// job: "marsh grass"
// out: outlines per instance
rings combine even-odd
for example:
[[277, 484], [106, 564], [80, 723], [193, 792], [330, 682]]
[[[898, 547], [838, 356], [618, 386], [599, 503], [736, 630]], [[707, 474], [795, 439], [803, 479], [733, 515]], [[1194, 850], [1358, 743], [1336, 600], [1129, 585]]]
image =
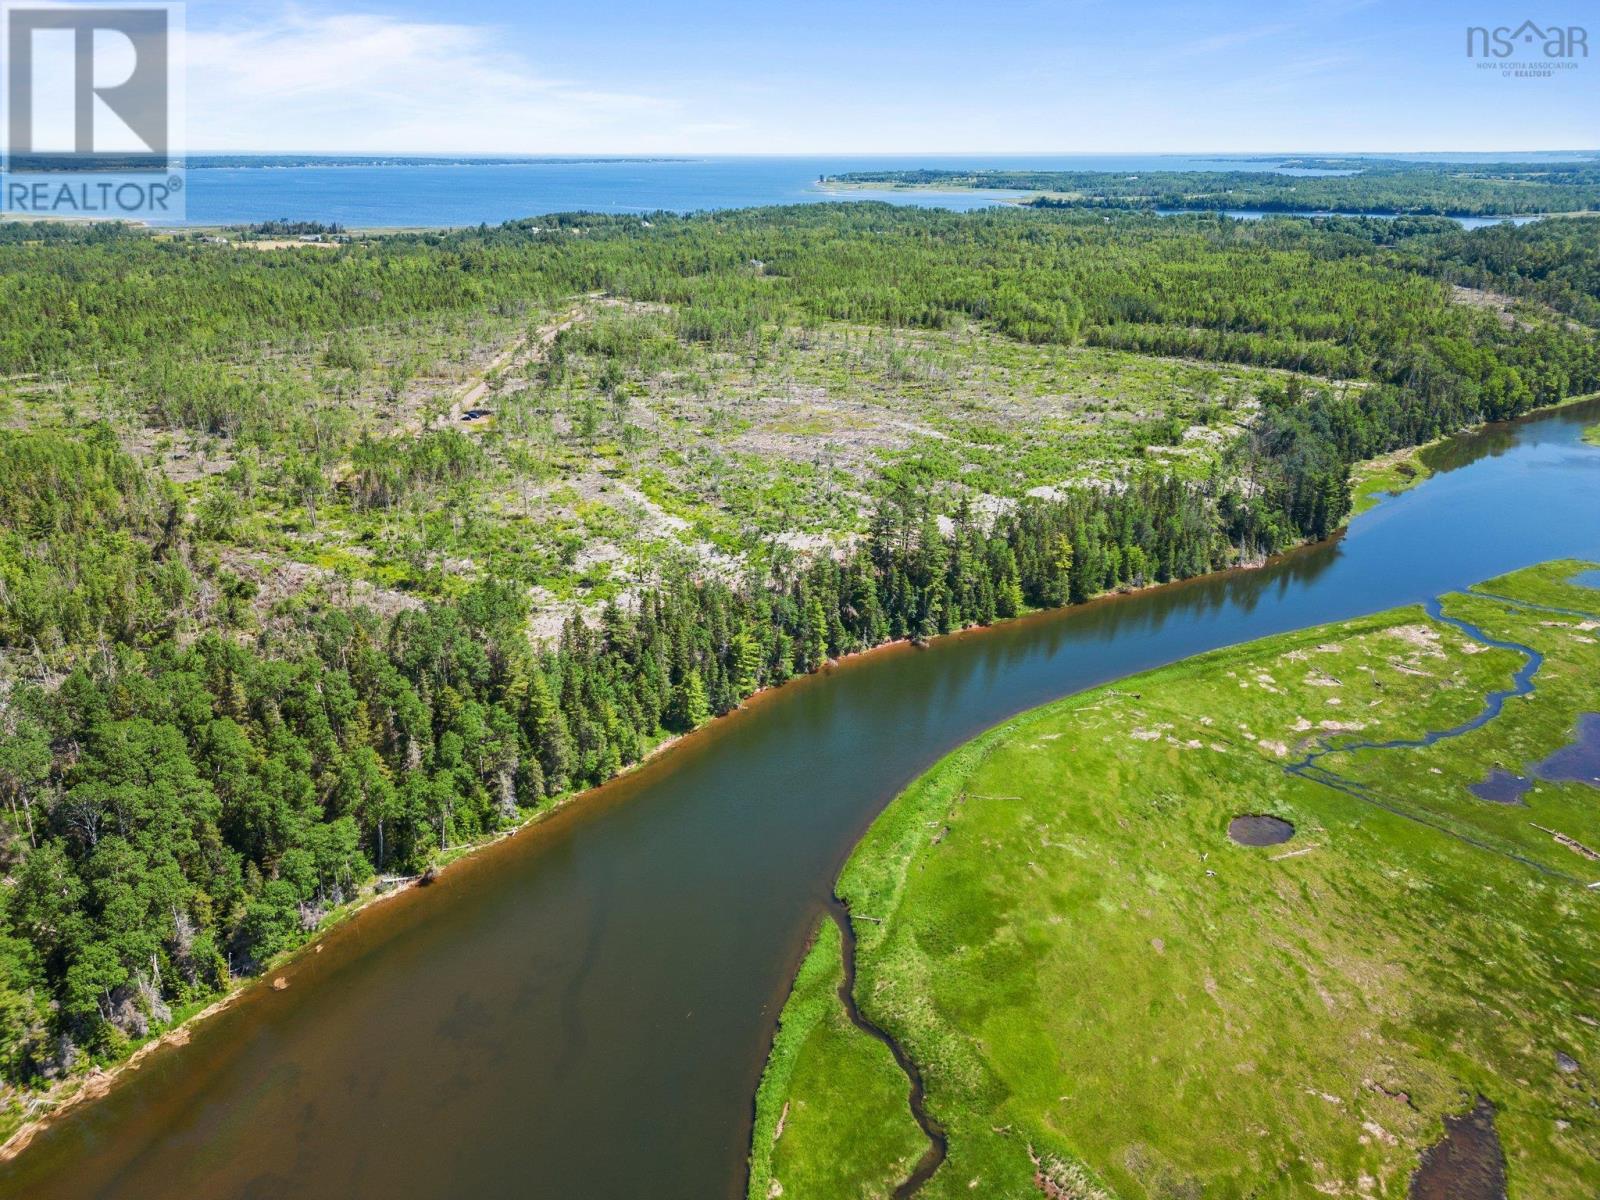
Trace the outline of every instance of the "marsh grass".
[[[1529, 821], [1600, 846], [1600, 805], [1582, 784], [1539, 785], [1526, 812], [1476, 801], [1465, 787], [1497, 761], [1515, 767], [1566, 742], [1577, 713], [1600, 705], [1600, 647], [1586, 621], [1469, 595], [1448, 597], [1443, 611], [1545, 655], [1533, 692], [1476, 732], [1420, 750], [1350, 750], [1322, 762], [1368, 789], [1366, 800], [1284, 772], [1315, 744], [1410, 738], [1465, 722], [1523, 661], [1518, 653], [1484, 646], [1411, 608], [1224, 650], [1031, 712], [981, 737], [937, 765], [891, 805], [850, 859], [838, 888], [854, 910], [888, 917], [859, 925], [857, 998], [867, 1016], [898, 1038], [924, 1072], [930, 1111], [950, 1132], [950, 1157], [922, 1195], [1036, 1197], [1039, 1160], [1072, 1165], [1075, 1177], [1124, 1197], [1403, 1194], [1421, 1153], [1480, 1092], [1496, 1103], [1513, 1196], [1573, 1196], [1593, 1187], [1600, 1146], [1592, 1075], [1559, 1071], [1556, 1054], [1600, 1064], [1600, 925], [1589, 883], [1600, 869]], [[1553, 606], [1599, 608], [1600, 594], [1568, 582], [1583, 566], [1562, 562], [1494, 581], [1483, 589]], [[1297, 836], [1280, 847], [1244, 848], [1226, 839], [1227, 821], [1241, 813], [1272, 813], [1294, 822]], [[801, 1046], [788, 1078], [827, 1081], [826, 1043]], [[830, 1159], [826, 1129], [794, 1130], [795, 1158]], [[763, 1092], [762, 1108], [789, 1101], [777, 1085]], [[842, 1100], [843, 1084], [807, 1101]], [[792, 1189], [790, 1198], [850, 1194]]]
[[1352, 500], [1351, 519], [1375, 507], [1382, 499], [1399, 494], [1425, 481], [1432, 473], [1424, 461], [1419, 448], [1411, 448], [1358, 464], [1351, 471]]
[[839, 930], [831, 919], [823, 919], [784, 1008], [758, 1098], [748, 1192], [750, 1200], [770, 1200], [778, 1196], [887, 1197], [925, 1151], [925, 1141], [907, 1106], [907, 1082], [886, 1046], [856, 1028], [846, 1017], [837, 993], [844, 979]]

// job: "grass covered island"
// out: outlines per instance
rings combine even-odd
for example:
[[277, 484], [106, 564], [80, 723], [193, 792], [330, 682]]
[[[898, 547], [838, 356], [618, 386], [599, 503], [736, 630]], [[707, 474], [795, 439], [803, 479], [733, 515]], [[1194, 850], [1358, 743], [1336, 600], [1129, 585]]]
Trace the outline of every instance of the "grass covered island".
[[[949, 1148], [919, 1197], [1105, 1198], [1248, 1197], [1573, 1197], [1600, 1185], [1600, 804], [1600, 573], [1570, 560], [1526, 570], [1436, 602], [1224, 649], [1029, 712], [954, 752], [903, 793], [870, 829], [837, 883], [852, 915], [860, 1017], [893, 1039], [925, 1083], [927, 1118]], [[845, 976], [838, 928], [826, 920], [786, 1006], [758, 1100], [749, 1190], [752, 1200], [904, 1195], [903, 1181], [931, 1144], [907, 1104], [908, 1081], [887, 1046], [847, 1018], [836, 990]]]

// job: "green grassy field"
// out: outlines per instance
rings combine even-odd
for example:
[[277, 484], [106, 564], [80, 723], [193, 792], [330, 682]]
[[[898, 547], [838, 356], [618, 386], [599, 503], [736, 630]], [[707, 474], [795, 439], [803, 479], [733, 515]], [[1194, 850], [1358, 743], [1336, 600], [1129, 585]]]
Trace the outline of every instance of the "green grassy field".
[[[887, 1047], [852, 1025], [837, 994], [843, 980], [840, 932], [832, 920], [824, 920], [781, 1014], [781, 1027], [764, 1074], [753, 1141], [754, 1173], [769, 1181], [782, 1178], [789, 1194], [866, 1198], [890, 1195], [895, 1184], [909, 1174], [927, 1145], [907, 1106], [908, 1084]], [[827, 1156], [812, 1155], [810, 1146], [829, 1146]]]
[[1585, 430], [1583, 440], [1592, 445], [1600, 445], [1600, 423]]
[[[1424, 748], [1357, 748], [1456, 726], [1483, 710], [1487, 692], [1508, 688], [1524, 654], [1487, 645], [1412, 608], [1224, 650], [1028, 713], [955, 752], [895, 800], [856, 850], [838, 885], [859, 921], [857, 1003], [921, 1065], [931, 1114], [950, 1132], [950, 1156], [920, 1196], [1133, 1197], [1404, 1196], [1423, 1150], [1441, 1139], [1444, 1116], [1469, 1111], [1480, 1093], [1495, 1103], [1511, 1197], [1590, 1196], [1600, 1184], [1600, 924], [1598, 796], [1584, 783], [1536, 783], [1521, 806], [1489, 804], [1466, 791], [1497, 764], [1518, 772], [1570, 741], [1579, 715], [1600, 708], [1600, 621], [1551, 610], [1600, 611], [1600, 593], [1568, 582], [1580, 565], [1560, 562], [1444, 599], [1443, 613], [1544, 655], [1532, 691], [1478, 729]], [[751, 1196], [883, 1195], [885, 1167], [904, 1160], [912, 1125], [901, 1084], [856, 1091], [865, 1034], [817, 1038], [788, 1027], [820, 1028], [828, 995], [803, 982], [837, 971], [838, 940], [822, 936], [807, 963], [759, 1101], [758, 1137], [772, 1139], [778, 1111], [830, 1111], [840, 1119], [789, 1124], [753, 1157]], [[1233, 816], [1264, 813], [1289, 819], [1296, 834], [1281, 846], [1241, 847], [1225, 835]], [[1285, 771], [1322, 745], [1353, 747], [1319, 760], [1347, 791]]]

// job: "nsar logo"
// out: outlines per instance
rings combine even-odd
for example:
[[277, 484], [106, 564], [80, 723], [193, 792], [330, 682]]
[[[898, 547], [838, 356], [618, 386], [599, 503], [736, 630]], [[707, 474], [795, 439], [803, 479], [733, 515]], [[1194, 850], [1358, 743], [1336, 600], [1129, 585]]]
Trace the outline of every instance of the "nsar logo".
[[1474, 26], [1467, 29], [1467, 57], [1509, 59], [1514, 53], [1553, 59], [1588, 58], [1588, 35], [1585, 27], [1553, 25], [1542, 27], [1527, 19], [1518, 27], [1501, 26], [1493, 28]]

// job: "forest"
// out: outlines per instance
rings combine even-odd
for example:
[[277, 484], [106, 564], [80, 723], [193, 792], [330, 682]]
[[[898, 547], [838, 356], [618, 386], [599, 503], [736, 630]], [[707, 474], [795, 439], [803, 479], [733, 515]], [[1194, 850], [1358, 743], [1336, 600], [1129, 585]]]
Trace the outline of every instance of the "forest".
[[1149, 171], [1139, 172], [925, 169], [842, 173], [826, 181], [841, 185], [993, 189], [1037, 193], [1026, 202], [1044, 208], [1200, 210], [1235, 210], [1467, 216], [1487, 216], [1587, 212], [1600, 208], [1600, 167], [1587, 158], [1572, 161], [1439, 163], [1394, 158], [1290, 158], [1249, 169], [1202, 171]]
[[[962, 215], [862, 204], [651, 218], [574, 214], [449, 233], [357, 238], [348, 245], [278, 252], [113, 227], [0, 226], [0, 866], [0, 1079], [29, 1087], [123, 1057], [133, 1045], [304, 941], [341, 905], [636, 764], [656, 746], [840, 655], [1236, 565], [1338, 530], [1348, 514], [1353, 462], [1599, 389], [1597, 223], [1576, 221], [1465, 232], [1438, 220], [1233, 221], [1015, 210]], [[416, 536], [459, 515], [460, 490], [564, 469], [548, 448], [624, 462], [650, 430], [628, 407], [656, 372], [725, 356], [750, 374], [781, 338], [808, 345], [837, 328], [979, 334], [1031, 356], [1092, 350], [1262, 369], [1228, 433], [1185, 474], [1140, 451], [1109, 481], [999, 496], [921, 451], [883, 457], [822, 554], [749, 547], [717, 569], [671, 557], [571, 612], [552, 636], [536, 636], [520, 527], [385, 607], [352, 586], [269, 596], [269, 577], [242, 568], [246, 548], [287, 570], [300, 543], [366, 521]], [[520, 338], [577, 296], [633, 305], [643, 314], [554, 332], [516, 397], [483, 392], [509, 419], [487, 428], [396, 418], [380, 436], [363, 424], [368, 408], [404, 406], [424, 329], [465, 327]], [[219, 466], [179, 477], [156, 447], [190, 436]], [[1185, 424], [1159, 409], [1134, 432], [1158, 445]], [[703, 503], [744, 521], [725, 482]], [[549, 416], [570, 392], [576, 418]]]

